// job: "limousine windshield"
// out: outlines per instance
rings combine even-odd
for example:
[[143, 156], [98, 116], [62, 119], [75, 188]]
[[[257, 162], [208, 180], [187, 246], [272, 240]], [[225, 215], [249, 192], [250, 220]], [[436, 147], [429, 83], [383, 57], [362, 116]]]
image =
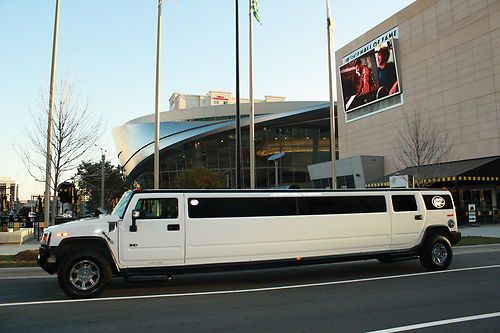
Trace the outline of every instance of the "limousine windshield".
[[121, 198], [112, 212], [111, 215], [115, 215], [121, 219], [123, 218], [127, 205], [130, 200], [131, 196], [132, 198], [133, 191], [126, 191], [122, 196]]

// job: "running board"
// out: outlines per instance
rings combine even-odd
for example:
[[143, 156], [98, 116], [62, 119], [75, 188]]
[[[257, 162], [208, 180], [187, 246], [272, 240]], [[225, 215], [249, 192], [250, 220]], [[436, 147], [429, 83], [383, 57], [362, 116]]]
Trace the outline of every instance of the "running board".
[[127, 282], [133, 282], [152, 281], [171, 281], [173, 277], [172, 274], [126, 274], [124, 277]]

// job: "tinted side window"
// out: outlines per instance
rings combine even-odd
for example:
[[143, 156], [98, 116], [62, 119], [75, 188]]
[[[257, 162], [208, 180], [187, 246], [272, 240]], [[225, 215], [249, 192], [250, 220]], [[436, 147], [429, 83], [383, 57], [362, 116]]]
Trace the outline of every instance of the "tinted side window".
[[417, 207], [416, 200], [414, 195], [393, 195], [391, 197], [393, 208], [395, 212], [414, 211], [418, 211]]
[[178, 200], [175, 198], [156, 198], [154, 199], [139, 199], [135, 207], [136, 210], [142, 210], [142, 219], [174, 219], [178, 217]]
[[206, 218], [229, 217], [271, 216], [284, 216], [297, 215], [298, 208], [296, 198], [291, 197], [277, 198], [192, 198], [188, 199], [189, 215], [192, 218]]
[[423, 197], [427, 209], [430, 210], [449, 209], [453, 209], [452, 200], [450, 196], [451, 195], [424, 195]]
[[299, 198], [300, 215], [311, 215], [334, 214], [372, 213], [382, 212], [386, 212], [386, 204], [384, 196], [346, 196], [344, 197], [321, 197]]
[[189, 217], [194, 218], [240, 217], [275, 216], [310, 215], [335, 214], [365, 213], [386, 212], [387, 210], [384, 196], [348, 196], [344, 197], [281, 197], [259, 198], [190, 198], [188, 201], [189, 213]]

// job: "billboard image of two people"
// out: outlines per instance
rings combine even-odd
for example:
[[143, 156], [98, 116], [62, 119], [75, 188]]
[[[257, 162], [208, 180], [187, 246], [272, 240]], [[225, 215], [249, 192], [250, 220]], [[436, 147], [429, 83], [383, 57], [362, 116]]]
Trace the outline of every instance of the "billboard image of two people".
[[342, 96], [346, 112], [349, 112], [369, 104], [371, 104], [396, 94], [401, 93], [394, 47], [393, 39], [390, 39], [375, 48], [352, 60], [346, 63], [340, 67], [340, 74], [342, 90]]

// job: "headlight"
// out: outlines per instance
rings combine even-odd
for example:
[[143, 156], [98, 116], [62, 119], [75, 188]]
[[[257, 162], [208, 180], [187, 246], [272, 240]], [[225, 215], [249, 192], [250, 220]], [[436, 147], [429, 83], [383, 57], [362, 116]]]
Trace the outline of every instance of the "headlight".
[[45, 233], [44, 231], [42, 238], [40, 242], [43, 245], [48, 245], [50, 241], [51, 232], [50, 231], [46, 231]]

